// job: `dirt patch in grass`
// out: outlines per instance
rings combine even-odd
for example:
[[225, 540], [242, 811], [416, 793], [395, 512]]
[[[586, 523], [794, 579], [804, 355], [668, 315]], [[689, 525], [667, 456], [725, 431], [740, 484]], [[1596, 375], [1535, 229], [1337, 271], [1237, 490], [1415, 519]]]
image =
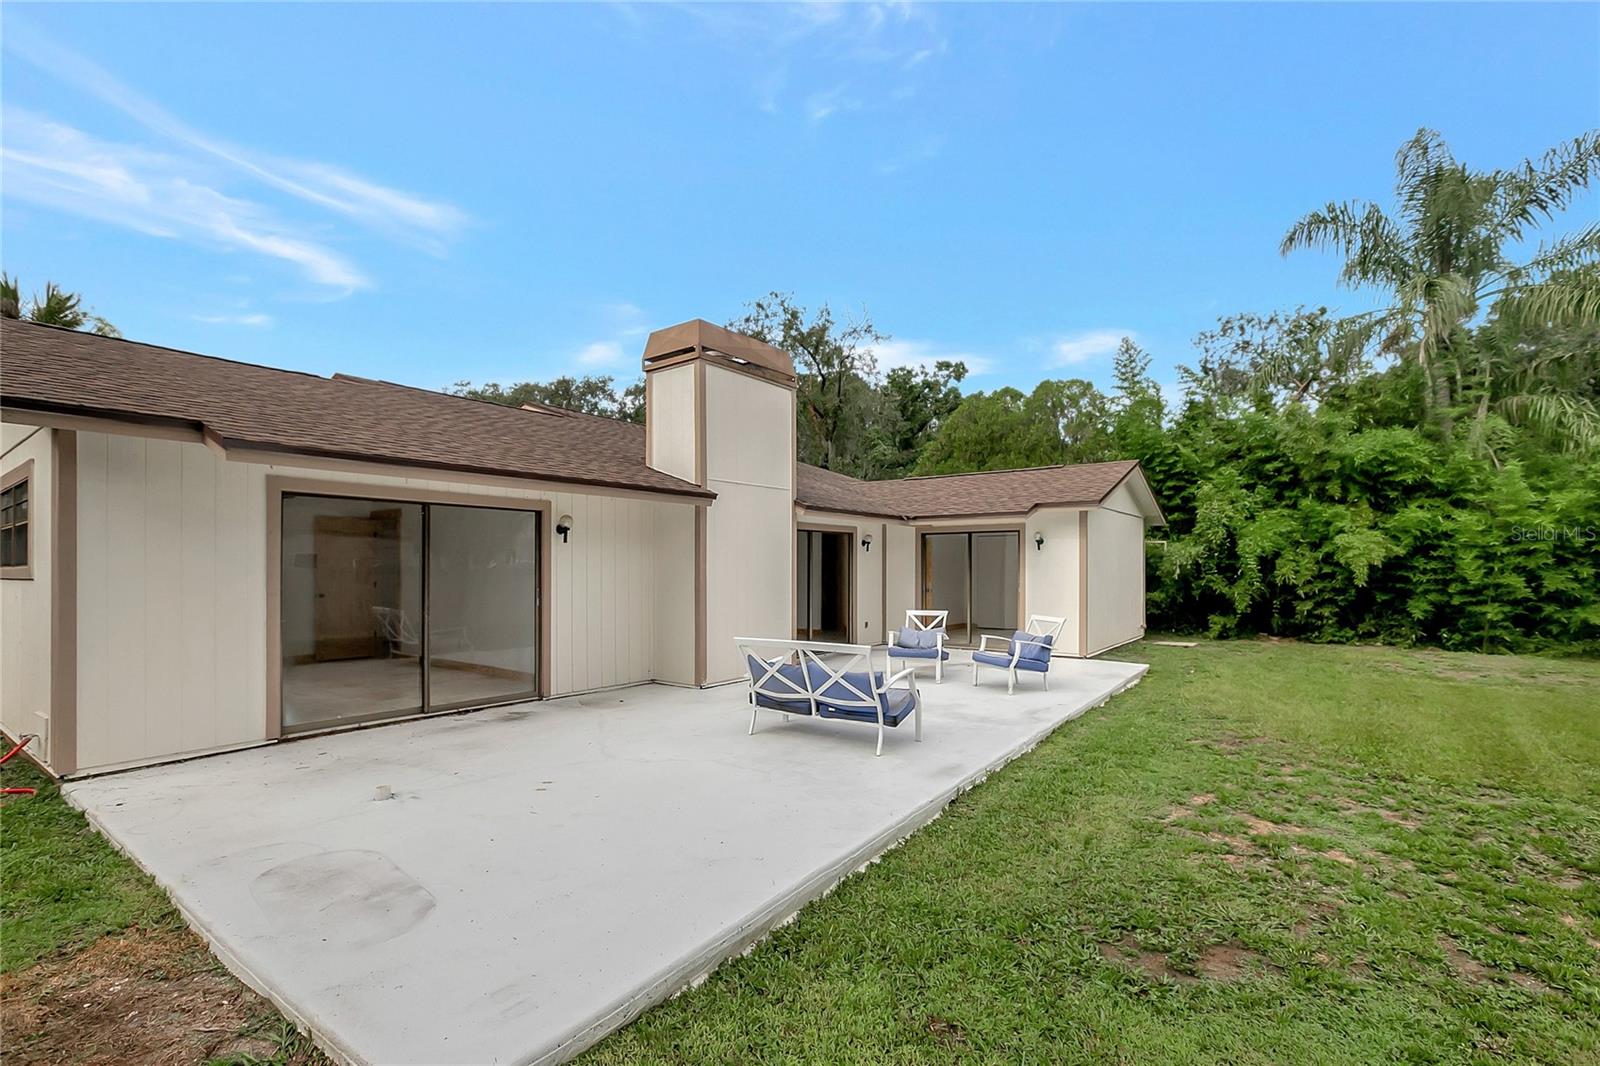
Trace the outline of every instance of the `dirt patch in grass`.
[[1140, 972], [1153, 979], [1172, 981], [1179, 984], [1191, 985], [1206, 981], [1229, 983], [1245, 978], [1253, 973], [1275, 972], [1280, 969], [1259, 953], [1235, 941], [1211, 945], [1202, 950], [1194, 962], [1195, 974], [1173, 967], [1167, 953], [1145, 949], [1133, 934], [1127, 933], [1118, 942], [1099, 944], [1100, 955], [1108, 961]]
[[1548, 984], [1533, 974], [1518, 970], [1501, 971], [1475, 960], [1448, 937], [1441, 937], [1440, 946], [1452, 971], [1464, 981], [1475, 984], [1488, 982], [1496, 978], [1503, 978], [1526, 991], [1537, 993], [1547, 993], [1553, 991]]
[[1195, 974], [1175, 967], [1164, 951], [1148, 951], [1132, 933], [1125, 933], [1120, 940], [1098, 946], [1102, 959], [1137, 970], [1150, 978], [1182, 984], [1196, 984], [1202, 981], [1220, 981], [1224, 983], [1241, 980], [1252, 973], [1273, 972], [1279, 969], [1257, 951], [1252, 951], [1236, 941], [1208, 946], [1195, 960]]
[[1232, 982], [1247, 976], [1252, 972], [1277, 971], [1277, 967], [1258, 953], [1236, 942], [1208, 946], [1200, 955], [1196, 962], [1196, 968], [1204, 978], [1215, 981]]
[[[1567, 927], [1582, 930], [1587, 927], [1574, 915], [1564, 913], [1558, 916], [1561, 923]], [[1590, 947], [1600, 951], [1600, 939], [1586, 933], [1584, 938]]]
[[1474, 959], [1448, 938], [1441, 938], [1440, 945], [1450, 969], [1459, 977], [1470, 983], [1480, 983], [1491, 980], [1494, 970]]
[[929, 1032], [943, 1043], [953, 1047], [964, 1047], [968, 1041], [966, 1031], [960, 1025], [935, 1015], [930, 1015], [926, 1020], [926, 1027]]
[[1171, 967], [1166, 953], [1144, 950], [1136, 938], [1130, 933], [1124, 935], [1119, 942], [1111, 943], [1101, 943], [1098, 947], [1103, 958], [1110, 962], [1134, 969], [1153, 979], [1168, 980], [1184, 984], [1198, 983], [1199, 978]]
[[[103, 937], [80, 953], [50, 957], [22, 971], [0, 976], [0, 1025], [6, 1033], [7, 1066], [54, 1064], [109, 1066], [133, 1063], [176, 1066], [243, 1054], [266, 1058], [282, 1053], [281, 1041], [248, 1032], [272, 1008], [219, 967], [198, 939], [189, 931], [150, 931], [134, 927], [122, 935]], [[287, 1059], [295, 1063], [326, 1062], [307, 1048], [305, 1055]]]
[[1304, 827], [1288, 823], [1272, 822], [1247, 813], [1242, 813], [1236, 816], [1243, 820], [1252, 835], [1262, 835], [1285, 834], [1296, 835], [1308, 832]]

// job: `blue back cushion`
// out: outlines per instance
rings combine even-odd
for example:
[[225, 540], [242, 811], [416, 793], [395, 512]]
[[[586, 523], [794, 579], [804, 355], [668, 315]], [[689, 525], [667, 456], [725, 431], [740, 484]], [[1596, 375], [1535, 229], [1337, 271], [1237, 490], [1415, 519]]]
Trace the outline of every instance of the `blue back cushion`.
[[899, 630], [896, 641], [900, 647], [932, 649], [938, 647], [939, 630], [919, 630], [909, 627], [904, 627]]
[[[874, 688], [882, 685], [883, 677], [882, 673], [846, 672], [840, 679], [820, 688], [816, 695], [819, 701], [860, 707], [864, 698], [869, 703], [880, 699], [874, 692]], [[807, 661], [806, 670], [813, 687], [823, 686], [830, 674], [822, 665], [813, 661]]]
[[1030, 634], [1022, 629], [1014, 632], [1012, 640], [1020, 642], [1025, 641], [1032, 641], [1043, 642], [1038, 644], [1028, 643], [1022, 644], [1019, 659], [1043, 662], [1048, 660], [1050, 656], [1050, 648], [1053, 643], [1053, 636], [1049, 635], [1039, 636]]
[[757, 657], [747, 655], [752, 676], [757, 682], [758, 691], [777, 698], [807, 700], [807, 688], [801, 667], [796, 664], [786, 664], [779, 667], [776, 676], [769, 678], [763, 683], [761, 680], [769, 667]]

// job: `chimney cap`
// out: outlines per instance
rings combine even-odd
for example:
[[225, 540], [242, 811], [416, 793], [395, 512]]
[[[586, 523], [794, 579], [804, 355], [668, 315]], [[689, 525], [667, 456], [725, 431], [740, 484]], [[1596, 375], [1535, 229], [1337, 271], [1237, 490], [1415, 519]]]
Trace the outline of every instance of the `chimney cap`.
[[794, 387], [797, 383], [793, 361], [787, 353], [769, 344], [700, 319], [695, 319], [654, 331], [646, 339], [642, 363], [645, 372], [698, 359], [703, 359], [759, 378]]

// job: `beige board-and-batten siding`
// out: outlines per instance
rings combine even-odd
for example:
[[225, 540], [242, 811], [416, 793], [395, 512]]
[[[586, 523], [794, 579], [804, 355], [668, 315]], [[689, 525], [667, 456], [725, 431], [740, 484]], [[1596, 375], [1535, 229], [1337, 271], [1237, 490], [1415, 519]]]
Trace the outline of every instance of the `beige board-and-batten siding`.
[[685, 546], [692, 544], [695, 506], [670, 500], [524, 489], [450, 480], [225, 460], [202, 444], [80, 431], [78, 438], [78, 770], [104, 769], [270, 740], [268, 693], [268, 529], [279, 517], [269, 511], [268, 479], [289, 479], [300, 491], [313, 482], [332, 494], [398, 499], [444, 494], [494, 500], [548, 501], [551, 516], [572, 515], [574, 528], [567, 543], [550, 537], [549, 628], [548, 694], [560, 695], [649, 680], [690, 683], [682, 645], [693, 640], [692, 586], [687, 601], [681, 588]]
[[53, 431], [47, 428], [8, 423], [0, 427], [0, 480], [26, 477], [29, 483], [30, 555], [28, 573], [0, 579], [0, 724], [11, 738], [31, 734], [41, 738], [28, 752], [49, 763], [54, 738], [51, 727], [52, 590], [53, 586], [52, 551], [55, 458]]
[[705, 583], [706, 615], [706, 682], [715, 683], [741, 678], [745, 670], [734, 641], [738, 636], [791, 633], [794, 622], [795, 539], [793, 521], [795, 445], [794, 389], [703, 361], [696, 366], [704, 376], [704, 485], [718, 495], [707, 516]]
[[1098, 507], [1088, 512], [1088, 538], [1087, 653], [1093, 655], [1143, 637], [1146, 622], [1145, 571], [1145, 523], [1130, 485], [1126, 482], [1113, 491]]

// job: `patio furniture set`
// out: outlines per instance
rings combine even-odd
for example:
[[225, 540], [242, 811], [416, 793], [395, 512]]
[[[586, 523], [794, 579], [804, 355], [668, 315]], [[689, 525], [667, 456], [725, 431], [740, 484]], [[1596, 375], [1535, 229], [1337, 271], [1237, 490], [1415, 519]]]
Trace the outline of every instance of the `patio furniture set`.
[[[736, 642], [747, 667], [751, 710], [749, 733], [753, 735], [760, 709], [795, 715], [854, 721], [877, 726], [877, 756], [882, 754], [885, 731], [913, 718], [916, 741], [921, 741], [923, 698], [916, 681], [917, 668], [932, 664], [936, 684], [942, 684], [944, 664], [951, 658], [946, 642], [948, 612], [910, 610], [903, 628], [891, 635], [887, 647], [778, 638], [740, 637]], [[1005, 671], [1008, 694], [1014, 694], [1019, 673], [1037, 673], [1047, 691], [1052, 649], [1064, 625], [1064, 618], [1031, 614], [1025, 628], [1007, 637], [985, 634], [971, 657], [973, 686], [978, 685], [982, 668]], [[888, 669], [877, 669], [874, 660], [881, 653]], [[890, 673], [898, 660], [902, 668]]]

